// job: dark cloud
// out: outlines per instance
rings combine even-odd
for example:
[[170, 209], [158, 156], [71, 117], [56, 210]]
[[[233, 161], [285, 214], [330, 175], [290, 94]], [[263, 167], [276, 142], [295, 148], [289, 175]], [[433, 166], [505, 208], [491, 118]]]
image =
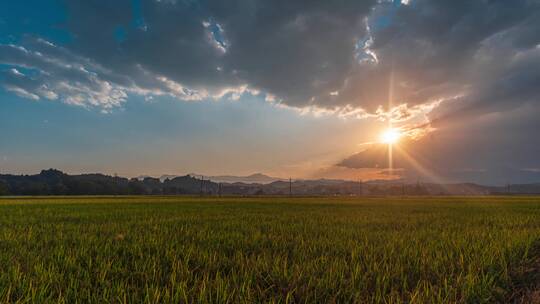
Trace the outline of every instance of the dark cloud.
[[[494, 183], [539, 181], [540, 175], [536, 169], [540, 166], [537, 156], [540, 151], [540, 142], [536, 133], [540, 126], [538, 122], [538, 102], [540, 98], [540, 32], [536, 31], [540, 25], [539, 1], [415, 1], [410, 5], [397, 8], [389, 4], [379, 6], [371, 16], [372, 31], [373, 40], [370, 48], [377, 56], [379, 63], [370, 72], [376, 75], [389, 74], [383, 69], [394, 70], [396, 82], [395, 103], [421, 104], [433, 101], [442, 102], [428, 116], [428, 122], [420, 128], [436, 128], [435, 132], [417, 141], [404, 142], [394, 152], [394, 167], [404, 168], [405, 176], [414, 179], [418, 177]], [[384, 145], [375, 145], [339, 162], [338, 166], [353, 168], [379, 168], [388, 164], [388, 155]], [[391, 22], [377, 22], [377, 18], [391, 15]]]
[[[402, 4], [397, 1], [267, 1], [259, 0], [211, 1], [167, 1], [147, 0], [139, 1], [66, 1], [68, 20], [65, 25], [74, 39], [61, 50], [49, 48], [43, 53], [59, 61], [84, 63], [107, 68], [108, 73], [97, 73], [98, 78], [127, 92], [164, 93], [187, 99], [221, 96], [228, 91], [256, 90], [274, 96], [285, 104], [296, 107], [315, 106], [328, 109], [360, 108], [373, 112], [388, 105], [390, 74], [394, 76], [394, 105], [406, 103], [410, 106], [467, 95], [471, 103], [490, 98], [494, 88], [499, 96], [514, 96], [513, 91], [528, 92], [528, 100], [538, 98], [536, 76], [532, 68], [539, 65], [538, 55], [540, 3], [529, 0], [505, 1], [464, 0], [456, 1], [415, 0]], [[32, 65], [37, 63], [31, 58], [20, 59], [14, 52], [1, 54], [4, 63]], [[24, 46], [33, 51], [29, 44]], [[48, 67], [40, 66], [46, 72]]]
[[[405, 102], [409, 104], [421, 103], [439, 99], [452, 99], [457, 95], [482, 95], [496, 87], [512, 61], [523, 49], [513, 45], [510, 31], [518, 31], [537, 17], [539, 9], [537, 2], [525, 1], [426, 1], [419, 0], [407, 6], [402, 6], [395, 10], [391, 24], [382, 27], [373, 34], [373, 44], [371, 48], [377, 54], [382, 66], [391, 64], [396, 74], [396, 103]], [[505, 51], [499, 50], [500, 40], [507, 40]], [[390, 8], [381, 6], [381, 10]], [[491, 73], [496, 68], [496, 74]], [[540, 39], [538, 32], [536, 39]]]
[[[353, 54], [357, 40], [365, 35], [364, 18], [376, 2], [370, 1], [344, 1], [336, 3], [323, 1], [142, 1], [142, 15], [145, 24], [144, 28], [130, 26], [129, 13], [131, 8], [128, 3], [119, 2], [106, 15], [98, 15], [98, 11], [106, 10], [111, 6], [100, 1], [77, 1], [68, 3], [70, 15], [68, 26], [75, 38], [73, 47], [80, 53], [122, 73], [130, 75], [138, 82], [135, 66], [140, 66], [145, 70], [169, 79], [192, 89], [213, 91], [243, 85], [275, 95], [289, 105], [302, 106], [313, 104], [315, 99], [339, 88], [346, 80], [348, 73], [355, 64]], [[127, 28], [125, 40], [118, 44], [113, 38], [113, 31], [119, 27]], [[222, 30], [216, 35], [216, 27]]]
[[[405, 169], [399, 173], [405, 177], [414, 180], [418, 178], [435, 181], [467, 181], [492, 184], [504, 184], [510, 182], [537, 182], [540, 178], [540, 137], [535, 135], [540, 128], [539, 114], [540, 110], [535, 104], [526, 104], [512, 110], [477, 116], [473, 119], [466, 117], [462, 120], [457, 119], [447, 120], [439, 124], [437, 130], [417, 140], [403, 140], [393, 148], [393, 168]], [[337, 163], [336, 166], [356, 169], [361, 168], [388, 168], [388, 146], [384, 144], [373, 144], [365, 150], [350, 156]]]

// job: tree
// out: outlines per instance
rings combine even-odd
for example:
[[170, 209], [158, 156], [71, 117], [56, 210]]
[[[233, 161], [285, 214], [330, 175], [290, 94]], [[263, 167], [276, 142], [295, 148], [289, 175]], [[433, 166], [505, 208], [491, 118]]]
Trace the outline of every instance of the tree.
[[6, 182], [0, 180], [0, 195], [8, 195], [10, 193], [9, 190], [7, 183], [4, 183]]
[[143, 182], [142, 182], [135, 178], [133, 178], [129, 180], [128, 186], [128, 190], [129, 194], [134, 195], [148, 194], [147, 193], [148, 191], [147, 190]]

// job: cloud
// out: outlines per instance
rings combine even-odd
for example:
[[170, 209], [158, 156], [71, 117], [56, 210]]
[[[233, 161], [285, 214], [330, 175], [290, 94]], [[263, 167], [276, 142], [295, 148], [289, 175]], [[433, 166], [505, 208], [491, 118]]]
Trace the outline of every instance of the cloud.
[[[66, 27], [74, 39], [61, 47], [40, 39], [15, 45], [0, 45], [0, 59], [4, 64], [38, 70], [34, 75], [24, 75], [25, 82], [4, 74], [3, 85], [23, 96], [63, 100], [68, 103], [108, 109], [120, 106], [129, 94], [154, 95], [170, 95], [183, 100], [238, 96], [238, 92], [261, 92], [277, 103], [296, 108], [314, 108], [337, 113], [365, 113], [378, 115], [387, 111], [397, 113], [390, 107], [411, 108], [436, 102], [451, 104], [459, 94], [468, 108], [487, 109], [512, 109], [516, 104], [538, 100], [538, 75], [540, 34], [535, 30], [540, 24], [540, 4], [534, 1], [427, 1], [341, 1], [335, 4], [324, 1], [211, 1], [164, 1], [144, 0], [135, 4], [130, 1], [92, 1], [66, 1], [67, 17]], [[398, 120], [406, 118], [409, 113], [402, 110]], [[393, 91], [389, 91], [391, 77], [393, 81]]]
[[91, 108], [97, 108], [104, 112], [120, 107], [127, 100], [128, 94], [139, 94], [149, 98], [153, 96], [168, 95], [183, 100], [200, 100], [206, 98], [220, 98], [227, 96], [236, 99], [243, 93], [258, 94], [255, 90], [249, 90], [247, 86], [231, 87], [224, 87], [212, 92], [205, 89], [194, 90], [164, 76], [147, 71], [140, 65], [136, 64], [134, 68], [134, 76], [122, 74], [115, 70], [108, 68], [92, 59], [77, 54], [68, 49], [56, 45], [48, 41], [32, 38], [26, 40], [26, 46], [0, 44], [0, 63], [12, 67], [1, 72], [1, 85], [7, 90], [21, 97], [36, 100], [44, 99], [53, 100], [61, 99], [64, 103], [74, 105]]
[[44, 99], [55, 100], [60, 98], [69, 104], [91, 107], [98, 107], [105, 110], [117, 107], [127, 99], [126, 87], [106, 80], [113, 74], [96, 64], [74, 55], [67, 50], [56, 46], [44, 40], [38, 39], [33, 42], [36, 50], [29, 50], [24, 47], [13, 45], [0, 45], [0, 63], [15, 67], [3, 72], [2, 77], [2, 84], [7, 90], [15, 93], [20, 96], [36, 100]]
[[[335, 105], [323, 106], [316, 99], [323, 95], [337, 98], [336, 88], [343, 82], [354, 61], [353, 53], [356, 41], [365, 34], [365, 18], [376, 1], [331, 3], [323, 1], [271, 1], [238, 1], [225, 4], [220, 1], [187, 2], [183, 1], [141, 1], [140, 12], [134, 13], [131, 1], [66, 1], [68, 20], [65, 26], [75, 39], [61, 48], [48, 42], [3, 46], [0, 55], [6, 65], [33, 67], [41, 72], [40, 77], [33, 79], [32, 89], [19, 87], [38, 96], [36, 86], [44, 84], [56, 88], [59, 82], [65, 94], [54, 91], [63, 100], [71, 103], [112, 108], [124, 103], [126, 94], [169, 94], [185, 100], [219, 97], [230, 91], [233, 98], [242, 87], [245, 92], [262, 92], [277, 102], [293, 107], [311, 106], [335, 110]], [[79, 87], [64, 74], [77, 72], [66, 66], [79, 66], [92, 73], [92, 77], [78, 70]], [[114, 100], [104, 100], [105, 95], [114, 95]], [[39, 54], [45, 55], [50, 61], [41, 61]]]
[[[540, 111], [535, 104], [526, 104], [512, 110], [481, 115], [476, 115], [474, 119], [467, 117], [462, 120], [456, 118], [437, 125], [438, 129], [428, 135], [415, 139], [405, 139], [399, 142], [393, 149], [393, 168], [403, 169], [399, 174], [414, 181], [418, 178], [439, 182], [467, 181], [502, 185], [509, 182], [515, 183], [522, 182], [537, 182], [540, 178], [540, 172], [533, 170], [526, 170], [526, 168], [540, 168], [540, 161], [538, 157], [540, 150], [540, 141], [536, 135], [540, 125], [538, 118]], [[388, 167], [388, 146], [376, 143], [367, 145], [365, 149], [341, 160], [336, 163], [337, 167], [356, 169], [366, 168], [381, 169]]]
[[6, 85], [5, 88], [8, 91], [12, 92], [17, 95], [21, 97], [30, 99], [35, 100], [39, 100], [40, 98], [38, 95], [34, 94], [31, 93], [22, 88], [8, 85]]

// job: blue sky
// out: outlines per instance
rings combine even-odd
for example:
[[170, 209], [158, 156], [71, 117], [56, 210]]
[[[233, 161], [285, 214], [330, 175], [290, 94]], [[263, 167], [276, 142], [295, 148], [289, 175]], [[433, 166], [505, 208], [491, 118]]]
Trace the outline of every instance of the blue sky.
[[[341, 156], [351, 149], [349, 144], [343, 144], [338, 141], [330, 142], [328, 147], [318, 147], [318, 135], [333, 132], [352, 133], [342, 129], [353, 128], [357, 130], [365, 123], [336, 117], [301, 113], [297, 110], [278, 106], [265, 101], [261, 96], [243, 95], [238, 101], [225, 98], [220, 100], [206, 99], [195, 102], [180, 101], [171, 97], [157, 97], [149, 101], [137, 95], [129, 96], [124, 106], [107, 113], [92, 109], [45, 100], [33, 101], [5, 90], [0, 94], [0, 128], [8, 135], [0, 138], [0, 160], [2, 172], [21, 173], [34, 173], [44, 168], [53, 167], [75, 173], [93, 172], [116, 173], [131, 176], [142, 174], [179, 174], [195, 172], [209, 174], [249, 174], [260, 171], [276, 174], [308, 177], [312, 174], [317, 174], [318, 168], [308, 164], [313, 161], [322, 166], [332, 165], [327, 156]], [[59, 45], [69, 45], [72, 39], [71, 34], [64, 24], [68, 18], [65, 7], [60, 1], [26, 1], [22, 2], [3, 2], [0, 6], [1, 16], [0, 41], [5, 44], [17, 44], [31, 36], [39, 37]], [[129, 26], [138, 27], [143, 25], [139, 1], [133, 1], [134, 20]], [[4, 70], [12, 69], [12, 65], [2, 64]], [[354, 134], [358, 141], [368, 137]], [[19, 71], [33, 71], [18, 66]], [[315, 148], [307, 154], [305, 148]]]
[[62, 28], [62, 24], [66, 22], [67, 13], [63, 4], [59, 1], [50, 0], [46, 1], [33, 0], [29, 1], [3, 1], [0, 5], [0, 21], [2, 25], [0, 28], [0, 40], [4, 43], [14, 43], [19, 42], [24, 35], [34, 35], [50, 39], [59, 43], [66, 43], [70, 41], [70, 33], [66, 28]]
[[493, 183], [537, 181], [540, 177], [538, 126], [540, 63], [539, 4], [523, 0], [510, 3], [503, 1], [342, 1], [336, 4], [324, 1], [157, 1], [153, 0], [85, 1], [25, 1], [0, 2], [0, 130], [0, 172], [33, 173], [50, 166], [73, 173], [92, 172], [116, 173], [127, 176], [196, 173], [209, 174], [249, 174], [257, 172], [301, 178], [388, 178], [380, 164], [380, 133], [390, 125], [402, 132], [399, 148], [415, 159], [414, 165], [397, 155], [401, 175], [396, 177]]
[[[138, 97], [131, 97], [125, 107], [106, 114], [82, 108], [49, 101], [32, 101], [4, 92], [0, 98], [0, 128], [10, 135], [0, 138], [0, 150], [2, 169], [6, 172], [32, 173], [38, 171], [45, 166], [59, 168], [71, 172], [102, 172], [135, 176], [139, 174], [189, 173], [222, 174], [228, 173], [245, 174], [262, 171], [280, 174], [296, 172], [288, 166], [301, 166], [304, 160], [324, 160], [328, 155], [343, 155], [347, 146], [334, 139], [325, 149], [318, 146], [318, 135], [333, 132], [341, 132], [340, 140], [350, 140], [349, 128], [360, 130], [363, 122], [302, 114], [290, 109], [276, 107], [256, 97], [247, 96], [235, 101], [216, 101], [180, 102], [171, 98], [165, 98], [150, 102]], [[301, 174], [311, 174], [302, 170]], [[306, 148], [314, 149], [308, 152]]]

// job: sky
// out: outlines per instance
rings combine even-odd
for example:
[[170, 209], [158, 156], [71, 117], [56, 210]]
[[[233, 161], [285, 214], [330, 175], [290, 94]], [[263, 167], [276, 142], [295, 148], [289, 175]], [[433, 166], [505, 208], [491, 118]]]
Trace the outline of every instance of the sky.
[[[0, 2], [0, 173], [28, 174], [52, 167], [71, 173], [99, 172], [127, 176], [198, 173], [207, 175], [264, 173], [272, 176], [300, 178], [387, 179], [400, 178], [441, 182], [473, 182], [497, 185], [540, 181], [540, 35], [540, 1], [430, 0], [303, 1], [269, 0], [25, 0]], [[402, 137], [393, 145], [380, 142], [380, 136], [388, 127], [398, 130]], [[392, 147], [392, 162], [387, 161]]]

